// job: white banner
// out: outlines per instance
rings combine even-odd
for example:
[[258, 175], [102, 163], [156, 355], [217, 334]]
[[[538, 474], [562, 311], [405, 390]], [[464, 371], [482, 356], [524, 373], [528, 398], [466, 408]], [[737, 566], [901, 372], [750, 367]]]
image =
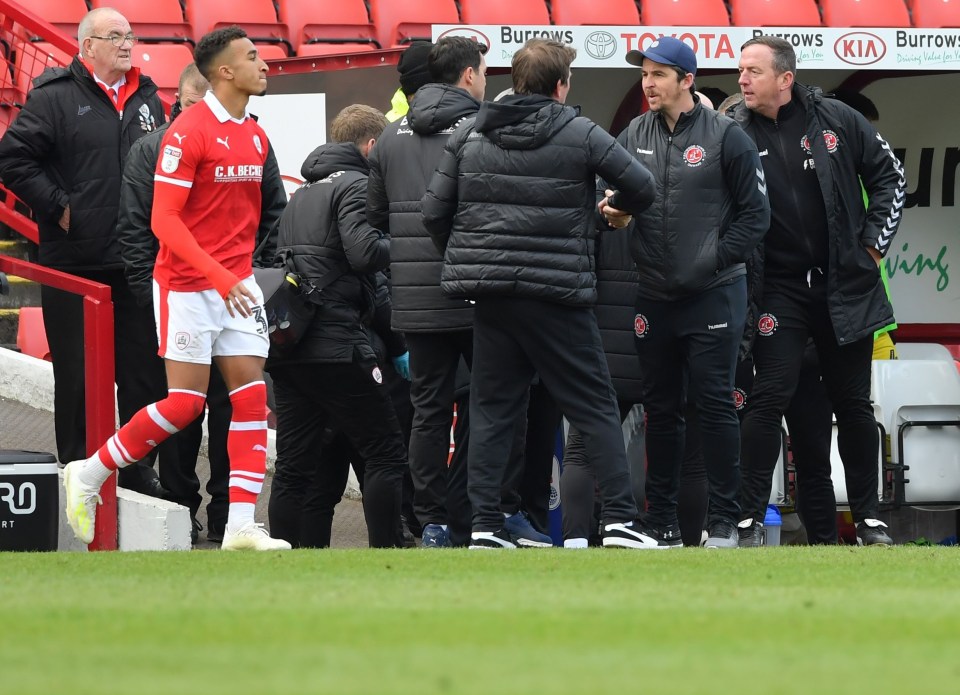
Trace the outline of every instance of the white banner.
[[250, 98], [249, 111], [257, 116], [258, 122], [266, 133], [273, 147], [288, 196], [294, 192], [303, 181], [300, 172], [304, 160], [318, 146], [325, 143], [326, 129], [326, 94], [272, 94]]
[[489, 45], [486, 61], [489, 67], [509, 67], [514, 54], [530, 38], [551, 38], [573, 46], [579, 51], [573, 67], [630, 67], [625, 60], [626, 52], [637, 48], [644, 49], [661, 36], [674, 36], [686, 42], [696, 52], [699, 68], [722, 69], [736, 68], [741, 44], [756, 36], [770, 34], [782, 37], [794, 46], [800, 67], [808, 69], [933, 70], [960, 70], [960, 29], [777, 27], [686, 27], [498, 25], [433, 25], [433, 40], [448, 36], [465, 36]]

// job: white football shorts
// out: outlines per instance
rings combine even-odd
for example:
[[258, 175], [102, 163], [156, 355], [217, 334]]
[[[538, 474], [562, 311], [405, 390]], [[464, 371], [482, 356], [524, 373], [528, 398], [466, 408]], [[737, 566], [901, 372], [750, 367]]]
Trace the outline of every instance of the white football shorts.
[[153, 288], [155, 318], [158, 334], [159, 354], [162, 358], [182, 362], [210, 364], [215, 356], [250, 356], [267, 357], [269, 347], [268, 326], [263, 305], [263, 294], [252, 275], [241, 282], [257, 297], [256, 305], [251, 307], [251, 315], [245, 318], [237, 313], [231, 317], [223, 300], [215, 289], [196, 291], [176, 291], [162, 289], [154, 279]]

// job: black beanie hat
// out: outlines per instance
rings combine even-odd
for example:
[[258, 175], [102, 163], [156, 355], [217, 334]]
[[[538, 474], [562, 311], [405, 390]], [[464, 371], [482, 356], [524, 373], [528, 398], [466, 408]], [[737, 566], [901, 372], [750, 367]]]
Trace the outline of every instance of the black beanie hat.
[[401, 55], [398, 64], [397, 69], [400, 74], [399, 80], [401, 88], [406, 95], [412, 95], [422, 86], [433, 81], [428, 66], [428, 57], [434, 45], [431, 41], [414, 41]]

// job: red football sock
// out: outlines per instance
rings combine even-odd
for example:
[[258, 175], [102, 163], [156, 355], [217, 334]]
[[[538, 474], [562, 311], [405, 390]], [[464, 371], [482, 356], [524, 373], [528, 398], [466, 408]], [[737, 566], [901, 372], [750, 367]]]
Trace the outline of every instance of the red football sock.
[[233, 410], [227, 441], [228, 456], [230, 461], [229, 498], [230, 503], [255, 503], [262, 488], [265, 473], [267, 448], [267, 424], [266, 387], [264, 381], [255, 381], [230, 392], [230, 399]]
[[206, 397], [204, 393], [170, 388], [167, 398], [147, 406], [139, 411], [96, 452], [96, 456], [106, 469], [115, 470], [119, 467], [125, 467], [143, 458], [154, 448], [173, 434], [187, 426], [202, 412]]

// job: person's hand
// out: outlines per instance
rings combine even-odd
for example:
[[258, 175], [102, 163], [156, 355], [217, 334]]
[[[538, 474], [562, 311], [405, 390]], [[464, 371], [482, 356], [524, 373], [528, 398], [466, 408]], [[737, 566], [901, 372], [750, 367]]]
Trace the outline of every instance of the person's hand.
[[621, 229], [629, 225], [632, 220], [632, 215], [629, 213], [610, 206], [609, 202], [610, 198], [614, 195], [614, 191], [608, 189], [604, 191], [605, 198], [599, 202], [598, 207], [601, 214], [609, 225], [616, 229]]
[[68, 204], [64, 209], [58, 223], [59, 225], [65, 232], [69, 232], [70, 220], [70, 208]]
[[235, 311], [242, 317], [249, 317], [251, 314], [250, 306], [257, 306], [257, 297], [245, 287], [242, 282], [238, 282], [230, 291], [224, 299], [225, 304], [229, 314], [232, 317], [236, 316]]
[[880, 265], [882, 258], [880, 252], [876, 248], [872, 247], [865, 247], [866, 250], [871, 256], [878, 266]]
[[408, 381], [411, 380], [409, 366], [409, 352], [406, 352], [399, 356], [392, 358], [392, 363], [396, 371], [400, 377]]

